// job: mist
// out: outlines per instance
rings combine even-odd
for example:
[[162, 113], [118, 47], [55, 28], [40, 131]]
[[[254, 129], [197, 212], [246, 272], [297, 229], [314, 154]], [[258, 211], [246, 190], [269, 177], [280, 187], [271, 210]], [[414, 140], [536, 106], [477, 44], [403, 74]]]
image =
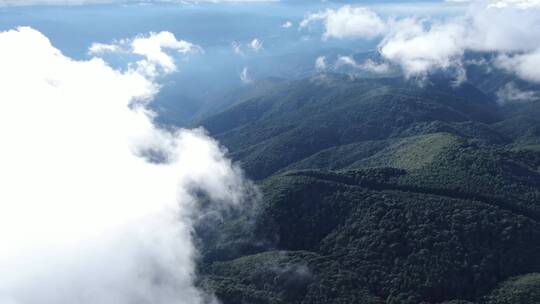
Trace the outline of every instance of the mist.
[[[215, 300], [194, 286], [197, 251], [193, 242], [193, 226], [198, 210], [198, 195], [203, 192], [219, 209], [241, 204], [253, 187], [243, 176], [242, 171], [226, 157], [226, 151], [202, 129], [162, 130], [154, 124], [155, 114], [147, 108], [160, 88], [157, 78], [176, 69], [165, 69], [157, 58], [165, 59], [181, 41], [166, 33], [167, 43], [158, 41], [151, 35], [138, 37], [151, 51], [143, 54], [129, 69], [117, 70], [102, 59], [76, 60], [63, 55], [41, 32], [28, 27], [0, 32], [0, 101], [0, 137], [2, 141], [0, 183], [0, 304], [125, 303], [209, 303]], [[192, 45], [184, 41], [181, 46]], [[156, 73], [147, 73], [148, 68]]]

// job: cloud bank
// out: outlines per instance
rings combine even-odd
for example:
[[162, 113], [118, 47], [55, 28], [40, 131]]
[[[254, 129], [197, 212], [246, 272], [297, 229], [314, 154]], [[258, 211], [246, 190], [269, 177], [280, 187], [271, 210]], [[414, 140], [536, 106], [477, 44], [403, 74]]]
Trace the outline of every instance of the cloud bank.
[[407, 77], [424, 76], [436, 70], [453, 70], [458, 78], [464, 76], [463, 58], [466, 52], [491, 52], [499, 55], [497, 62], [493, 63], [496, 67], [505, 69], [528, 81], [540, 82], [540, 70], [535, 68], [540, 65], [540, 6], [536, 0], [507, 0], [505, 1], [470, 1], [469, 7], [465, 16], [440, 18], [420, 17], [392, 17], [384, 19], [368, 8], [345, 6], [337, 10], [329, 10], [307, 15], [301, 24], [300, 28], [305, 28], [314, 23], [320, 22], [325, 27], [322, 39], [367, 39], [380, 38], [378, 50], [383, 59], [401, 67]]
[[[154, 114], [145, 107], [160, 88], [152, 78], [137, 69], [114, 70], [101, 58], [79, 61], [66, 57], [38, 31], [26, 27], [0, 33], [0, 82], [3, 88], [0, 92], [0, 137], [2, 141], [2, 156], [0, 160], [0, 244], [0, 303], [17, 304], [104, 304], [145, 303], [160, 304], [213, 302], [212, 298], [194, 287], [196, 249], [192, 241], [192, 225], [198, 209], [195, 193], [205, 192], [217, 208], [227, 208], [243, 201], [252, 186], [243, 178], [241, 170], [227, 159], [222, 148], [202, 130], [161, 130], [153, 124]], [[133, 49], [146, 56], [147, 60], [163, 66], [165, 71], [172, 67], [164, 57], [150, 55], [164, 50], [146, 45], [152, 43], [176, 50], [187, 50], [187, 44], [175, 42], [169, 35], [147, 35], [143, 44], [132, 43]]]

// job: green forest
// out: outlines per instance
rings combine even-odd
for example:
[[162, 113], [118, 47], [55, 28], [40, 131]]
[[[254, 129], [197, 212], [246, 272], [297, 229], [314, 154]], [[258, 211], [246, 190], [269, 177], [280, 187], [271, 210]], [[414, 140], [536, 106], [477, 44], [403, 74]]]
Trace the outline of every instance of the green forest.
[[229, 154], [245, 169], [247, 176], [256, 180], [262, 195], [262, 201], [227, 214], [214, 228], [200, 224], [196, 230], [201, 239], [200, 278], [198, 284], [226, 304], [251, 303], [471, 303], [483, 304], [506, 303], [540, 303], [540, 112], [540, 104], [532, 102], [515, 107], [501, 106], [495, 102], [488, 80], [467, 83], [458, 87], [436, 79], [422, 86], [404, 79], [350, 79], [343, 75], [328, 74], [324, 80], [309, 79], [268, 83], [263, 88], [255, 86], [223, 111], [199, 122], [229, 150]]

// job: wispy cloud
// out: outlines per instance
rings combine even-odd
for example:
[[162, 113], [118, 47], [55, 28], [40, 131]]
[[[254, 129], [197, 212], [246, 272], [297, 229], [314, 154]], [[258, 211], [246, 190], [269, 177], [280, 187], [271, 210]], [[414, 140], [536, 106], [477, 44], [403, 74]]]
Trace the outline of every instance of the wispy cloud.
[[239, 43], [235, 42], [234, 41], [231, 45], [234, 53], [238, 55], [244, 55], [243, 50], [242, 52], [242, 47]]
[[253, 51], [258, 52], [262, 50], [263, 49], [263, 45], [261, 40], [257, 38], [256, 38], [252, 40], [248, 45]]
[[390, 65], [386, 63], [378, 63], [370, 59], [365, 60], [365, 62], [361, 63], [357, 63], [355, 59], [349, 56], [339, 56], [334, 65], [337, 69], [344, 66], [348, 66], [359, 71], [368, 72], [376, 74], [384, 74], [388, 73], [391, 69]]
[[502, 87], [496, 92], [497, 100], [500, 104], [509, 104], [519, 102], [528, 102], [540, 99], [540, 96], [534, 91], [522, 90], [517, 87], [515, 83], [511, 82], [506, 84], [506, 85]]
[[318, 56], [320, 57], [316, 58], [315, 65], [315, 67], [317, 71], [323, 71], [327, 69], [326, 57], [324, 56]]
[[241, 72], [240, 75], [240, 79], [242, 83], [247, 84], [251, 83], [253, 82], [249, 75], [249, 71], [248, 67], [244, 67]]

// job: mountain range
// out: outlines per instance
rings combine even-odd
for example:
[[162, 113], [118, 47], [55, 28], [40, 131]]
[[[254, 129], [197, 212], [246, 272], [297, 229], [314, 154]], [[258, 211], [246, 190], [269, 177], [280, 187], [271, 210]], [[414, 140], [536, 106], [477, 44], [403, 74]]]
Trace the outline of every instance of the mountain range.
[[530, 90], [505, 73], [487, 73], [473, 67], [468, 81], [457, 85], [443, 75], [435, 75], [428, 80], [406, 79], [399, 77], [364, 77], [335, 73], [322, 73], [299, 80], [269, 79], [254, 83], [224, 98], [221, 107], [204, 115], [196, 124], [204, 127], [228, 149], [230, 155], [258, 185], [262, 194], [262, 201], [256, 205], [243, 207], [214, 221], [213, 225], [198, 224], [196, 232], [201, 241], [200, 286], [213, 293], [224, 303], [527, 303], [540, 303], [540, 140], [540, 99], [504, 102], [497, 97], [499, 90], [510, 83]]

